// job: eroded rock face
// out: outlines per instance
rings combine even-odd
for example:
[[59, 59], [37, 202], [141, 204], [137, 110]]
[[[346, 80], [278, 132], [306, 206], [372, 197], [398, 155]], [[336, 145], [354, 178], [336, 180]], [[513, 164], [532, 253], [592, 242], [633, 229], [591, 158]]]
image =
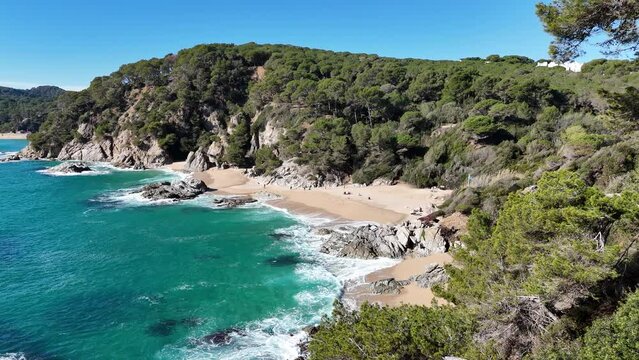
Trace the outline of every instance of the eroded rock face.
[[88, 172], [93, 170], [85, 163], [81, 162], [66, 162], [50, 168], [45, 171], [52, 173], [67, 173], [67, 174]]
[[[145, 143], [138, 143], [130, 130], [123, 130], [114, 138], [106, 136], [102, 138], [94, 137], [87, 141], [85, 140], [75, 139], [64, 145], [57, 156], [57, 160], [74, 160], [104, 162], [111, 162], [117, 166], [135, 168], [155, 168], [169, 163], [170, 159], [166, 152], [159, 145], [157, 140], [150, 140]], [[82, 131], [89, 133], [89, 130], [81, 124], [78, 132]]]
[[405, 223], [397, 226], [383, 226], [371, 224], [357, 227], [346, 227], [338, 231], [332, 232], [330, 237], [323, 243], [320, 249], [321, 252], [341, 257], [350, 257], [366, 259], [372, 259], [380, 257], [400, 258], [411, 252], [419, 256], [425, 256], [435, 253], [447, 252], [449, 242], [442, 236], [439, 226], [427, 227], [421, 227], [416, 224]]
[[37, 150], [30, 144], [19, 152], [18, 154], [21, 158], [26, 159], [30, 159], [34, 160], [41, 159], [50, 159], [54, 157], [53, 155], [45, 151], [39, 151]]
[[207, 154], [203, 150], [199, 150], [194, 152], [193, 151], [189, 153], [185, 162], [184, 168], [189, 171], [195, 172], [199, 172], [204, 171], [212, 167]]
[[424, 273], [419, 275], [413, 276], [409, 279], [416, 282], [420, 287], [425, 288], [430, 288], [435, 285], [446, 282], [450, 279], [442, 265], [435, 263], [430, 264], [426, 265]]
[[276, 169], [272, 175], [266, 176], [259, 176], [258, 181], [267, 185], [274, 184], [280, 186], [292, 188], [301, 188], [330, 187], [342, 186], [347, 179], [345, 175], [336, 173], [320, 175], [314, 173], [310, 167], [297, 164], [294, 159], [289, 159], [283, 163], [280, 167]]
[[192, 199], [202, 194], [208, 190], [208, 188], [204, 182], [200, 180], [192, 178], [188, 178], [188, 179], [171, 182], [165, 182], [147, 185], [142, 188], [142, 196], [151, 200], [183, 200]]

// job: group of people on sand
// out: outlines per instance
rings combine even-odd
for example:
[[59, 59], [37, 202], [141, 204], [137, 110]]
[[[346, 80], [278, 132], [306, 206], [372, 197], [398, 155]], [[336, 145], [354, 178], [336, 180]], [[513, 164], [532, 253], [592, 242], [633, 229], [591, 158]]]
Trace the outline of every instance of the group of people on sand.
[[[343, 195], [351, 195], [353, 194], [349, 191], [345, 191], [344, 190]], [[370, 199], [371, 201], [371, 197], [370, 196], [367, 197], [369, 201]], [[362, 196], [361, 193], [358, 193], [358, 196]]]

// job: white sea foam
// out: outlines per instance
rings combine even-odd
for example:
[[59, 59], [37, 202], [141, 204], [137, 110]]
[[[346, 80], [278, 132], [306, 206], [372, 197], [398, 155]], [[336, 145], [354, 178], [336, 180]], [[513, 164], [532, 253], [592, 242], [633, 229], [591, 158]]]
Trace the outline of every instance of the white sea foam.
[[135, 191], [139, 188], [133, 188], [131, 189], [123, 189], [103, 194], [97, 197], [94, 201], [116, 207], [133, 207], [155, 205], [167, 205], [177, 203], [170, 199], [153, 200], [143, 197], [141, 191]]
[[[320, 246], [327, 236], [321, 236], [313, 233], [310, 227], [302, 225], [295, 225], [281, 231], [285, 234], [289, 234], [291, 239], [290, 244], [292, 250], [299, 253], [306, 259], [320, 263], [324, 269], [342, 283], [349, 281], [362, 281], [365, 275], [377, 270], [395, 265], [399, 260], [386, 258], [372, 259], [371, 260], [337, 257], [319, 252]], [[314, 267], [312, 270], [301, 268], [297, 270], [302, 276], [316, 277], [320, 275]]]
[[[290, 214], [287, 210], [271, 206], [264, 201], [271, 199], [263, 198], [257, 203], [245, 205], [241, 208], [253, 208], [248, 216], [256, 216], [263, 220], [265, 216], [272, 215], [274, 210], [294, 218], [299, 224], [275, 231], [283, 236], [282, 240], [289, 250], [299, 255], [303, 262], [295, 266], [295, 273], [301, 281], [309, 285], [309, 289], [301, 291], [294, 296], [296, 307], [259, 321], [252, 322], [243, 327], [239, 333], [233, 335], [230, 345], [213, 345], [185, 346], [181, 344], [170, 344], [159, 352], [159, 358], [213, 359], [295, 359], [299, 354], [299, 344], [308, 337], [302, 329], [308, 325], [317, 324], [323, 315], [330, 314], [333, 302], [340, 294], [343, 286], [347, 281], [363, 281], [365, 275], [376, 270], [394, 265], [398, 261], [390, 259], [363, 260], [359, 259], [341, 258], [319, 252], [322, 243], [327, 237], [315, 234], [312, 227], [325, 225], [333, 220], [318, 216], [307, 215], [301, 216]], [[153, 201], [146, 199], [131, 189], [126, 189], [106, 194], [106, 200], [126, 206], [175, 203], [170, 201]], [[188, 203], [213, 209], [217, 208], [212, 200], [220, 195], [205, 194], [187, 202]], [[183, 284], [173, 289], [175, 291], [187, 291], [192, 289], [193, 285]], [[184, 174], [167, 171], [167, 176], [179, 176]], [[200, 338], [206, 334], [192, 334], [196, 338]], [[138, 299], [150, 302], [150, 299]], [[152, 181], [158, 181], [156, 176]]]
[[295, 314], [288, 314], [283, 316], [272, 317], [259, 321], [252, 322], [230, 335], [231, 340], [229, 345], [215, 345], [203, 344], [196, 347], [179, 347], [175, 345], [168, 346], [160, 351], [159, 359], [182, 358], [195, 360], [204, 359], [222, 359], [235, 360], [258, 359], [294, 359], [300, 354], [299, 345], [302, 341], [306, 340], [308, 335], [300, 329], [306, 325], [307, 321]]
[[[296, 359], [300, 354], [299, 344], [307, 339], [307, 333], [301, 330], [308, 325], [317, 324], [323, 315], [331, 314], [333, 301], [340, 295], [343, 284], [348, 281], [363, 281], [365, 275], [376, 270], [396, 264], [398, 260], [386, 259], [364, 260], [360, 259], [340, 258], [318, 252], [325, 237], [315, 234], [312, 225], [325, 224], [331, 220], [319, 218], [294, 216], [283, 210], [275, 208], [297, 219], [300, 224], [277, 230], [289, 250], [298, 254], [303, 262], [296, 265], [294, 270], [300, 281], [308, 284], [309, 288], [293, 295], [297, 304], [295, 308], [276, 313], [265, 319], [249, 323], [231, 336], [232, 340], [229, 345], [201, 345], [192, 347], [175, 344], [165, 347], [159, 354], [161, 359], [180, 358], [197, 360], [202, 359], [228, 359], [232, 360], [257, 359]], [[260, 203], [267, 212], [252, 210], [251, 215], [264, 217], [269, 214], [273, 208]], [[200, 197], [200, 200], [193, 203], [211, 207], [210, 198]], [[199, 338], [207, 334], [197, 333], [194, 337]]]
[[25, 354], [21, 353], [17, 352], [19, 353], [10, 353], [0, 354], [0, 360], [27, 360], [27, 358]]
[[42, 170], [37, 170], [37, 172], [48, 176], [60, 177], [75, 176], [92, 176], [109, 174], [109, 171], [99, 171], [95, 170], [80, 172], [82, 173], [71, 173], [63, 172], [51, 171], [48, 169], [44, 169]]
[[187, 284], [182, 284], [172, 289], [174, 291], [189, 291], [193, 289], [193, 285]]
[[[106, 204], [110, 204], [119, 207], [132, 207], [156, 205], [167, 205], [187, 202], [197, 204], [197, 198], [192, 200], [175, 201], [171, 199], [165, 199], [153, 200], [143, 197], [139, 187], [127, 188], [105, 193], [93, 200]], [[159, 182], [176, 180], [178, 172], [168, 170], [166, 171], [162, 171], [161, 175], [151, 177], [140, 181], [140, 185]], [[120, 170], [112, 170], [116, 172]]]
[[17, 154], [17, 152], [4, 152], [0, 151], [0, 159], [6, 158], [13, 155]]
[[[298, 306], [294, 311], [251, 324], [247, 327], [245, 336], [237, 336], [230, 346], [212, 349], [214, 356], [226, 359], [293, 359], [300, 355], [299, 345], [308, 335], [299, 329], [309, 325], [318, 323], [322, 316], [331, 312], [333, 300], [339, 296], [343, 284], [347, 281], [363, 281], [365, 275], [373, 271], [396, 264], [398, 260], [386, 259], [364, 260], [360, 259], [340, 258], [319, 252], [320, 245], [326, 237], [315, 234], [310, 226], [301, 224], [279, 230], [280, 234], [289, 235], [284, 238], [290, 250], [296, 252], [305, 261], [295, 267], [295, 272], [302, 281], [312, 284], [312, 289], [301, 291], [294, 296]], [[193, 355], [189, 359], [201, 359], [200, 355]]]
[[[95, 162], [97, 163], [88, 163], [92, 170], [79, 173], [71, 173], [55, 171], [50, 168], [39, 170], [37, 172], [45, 175], [52, 176], [88, 176], [105, 175], [111, 173], [112, 169], [105, 163]], [[74, 160], [70, 162], [75, 162]]]

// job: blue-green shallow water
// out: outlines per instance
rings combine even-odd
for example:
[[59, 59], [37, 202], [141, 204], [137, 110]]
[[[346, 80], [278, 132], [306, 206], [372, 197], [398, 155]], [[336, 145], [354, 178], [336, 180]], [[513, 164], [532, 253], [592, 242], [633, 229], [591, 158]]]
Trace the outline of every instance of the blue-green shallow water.
[[[194, 201], [169, 205], [136, 204], [118, 200], [118, 191], [170, 176], [160, 171], [118, 171], [106, 168], [105, 174], [90, 176], [49, 176], [37, 171], [54, 163], [22, 161], [0, 164], [0, 358], [56, 359], [285, 359], [295, 355], [298, 330], [328, 312], [339, 289], [339, 281], [327, 272], [313, 252], [304, 248], [302, 237], [311, 236], [308, 228], [283, 214], [265, 207], [223, 210], [207, 207], [211, 199], [206, 197]], [[242, 330], [228, 346], [203, 345], [196, 340], [213, 332], [230, 328]], [[1, 140], [0, 152], [15, 151], [24, 146], [26, 141]], [[272, 236], [278, 232], [289, 236]]]

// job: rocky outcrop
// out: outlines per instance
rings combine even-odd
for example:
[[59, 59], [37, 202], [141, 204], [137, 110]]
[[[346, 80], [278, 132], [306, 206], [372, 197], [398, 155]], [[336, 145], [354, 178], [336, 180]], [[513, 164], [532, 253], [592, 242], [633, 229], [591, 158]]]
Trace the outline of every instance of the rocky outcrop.
[[370, 184], [373, 186], [384, 186], [395, 185], [397, 184], [397, 180], [386, 178], [377, 178]]
[[257, 200], [250, 197], [229, 197], [225, 198], [215, 199], [213, 202], [219, 207], [229, 208], [233, 208], [251, 203], [257, 202]]
[[188, 178], [188, 179], [171, 182], [165, 182], [147, 185], [142, 188], [142, 197], [152, 200], [175, 200], [173, 201], [192, 199], [202, 194], [208, 190], [208, 188], [204, 182], [200, 180], [192, 178]]
[[441, 229], [442, 236], [446, 238], [451, 245], [451, 246], [458, 247], [462, 245], [461, 238], [462, 236], [468, 233], [467, 226], [468, 228], [468, 216], [465, 215], [459, 212], [456, 212], [443, 218], [439, 221], [439, 225]]
[[19, 154], [11, 154], [5, 157], [1, 158], [0, 157], [0, 162], [4, 162], [17, 161], [21, 160], [21, 158]]
[[29, 159], [33, 160], [44, 159], [50, 159], [55, 158], [55, 155], [49, 152], [42, 150], [37, 150], [31, 145], [29, 145], [17, 153], [23, 159]]
[[106, 153], [110, 150], [112, 144], [111, 144], [110, 140], [83, 143], [78, 140], [74, 139], [63, 147], [57, 157], [60, 160], [75, 160], [99, 162], [109, 161], [111, 156]]
[[207, 154], [201, 149], [194, 152], [193, 151], [189, 153], [185, 162], [184, 169], [190, 171], [195, 172], [199, 172], [204, 171], [212, 167], [212, 165], [209, 159]]
[[418, 256], [425, 256], [435, 253], [447, 252], [449, 243], [441, 234], [439, 226], [425, 227], [411, 223], [405, 223], [397, 226], [383, 226], [370, 224], [357, 227], [345, 227], [333, 232], [329, 238], [322, 244], [320, 251], [329, 254], [341, 257], [350, 257], [366, 259], [371, 259], [380, 257], [399, 258], [410, 252]]
[[185, 169], [192, 172], [204, 171], [214, 167], [222, 167], [224, 164], [223, 160], [224, 152], [224, 145], [220, 142], [214, 142], [206, 148], [200, 148], [197, 150], [189, 153], [185, 162]]
[[[58, 160], [74, 160], [104, 162], [110, 162], [117, 166], [135, 168], [153, 168], [161, 166], [170, 162], [170, 158], [160, 146], [157, 140], [149, 140], [148, 142], [138, 143], [130, 130], [122, 130], [115, 138], [108, 136], [99, 138], [94, 136], [90, 141], [85, 141], [81, 138], [75, 139], [64, 145], [57, 156]], [[86, 127], [81, 131], [88, 132]], [[77, 130], [80, 132], [83, 125]]]
[[435, 285], [447, 282], [449, 278], [444, 268], [440, 264], [434, 263], [426, 265], [424, 273], [414, 276], [410, 278], [411, 281], [415, 281], [420, 287], [425, 288], [430, 288]]
[[284, 187], [295, 188], [335, 187], [343, 185], [347, 179], [346, 174], [334, 173], [319, 175], [313, 172], [311, 168], [305, 165], [296, 164], [295, 159], [289, 159], [283, 163], [280, 167], [276, 169], [272, 175], [266, 176], [261, 176], [257, 177], [259, 182], [269, 185], [273, 184]]
[[395, 295], [400, 294], [401, 290], [404, 286], [409, 284], [411, 282], [406, 280], [402, 281], [395, 280], [394, 278], [387, 278], [389, 279], [384, 279], [372, 282], [370, 285], [370, 290], [372, 294], [382, 295], [383, 294], [390, 294]]
[[91, 171], [93, 170], [85, 163], [81, 162], [66, 162], [47, 169], [46, 172], [53, 173], [76, 174]]
[[276, 144], [284, 132], [284, 126], [279, 126], [273, 121], [267, 121], [263, 131], [259, 132], [258, 137], [258, 146], [272, 146]]

